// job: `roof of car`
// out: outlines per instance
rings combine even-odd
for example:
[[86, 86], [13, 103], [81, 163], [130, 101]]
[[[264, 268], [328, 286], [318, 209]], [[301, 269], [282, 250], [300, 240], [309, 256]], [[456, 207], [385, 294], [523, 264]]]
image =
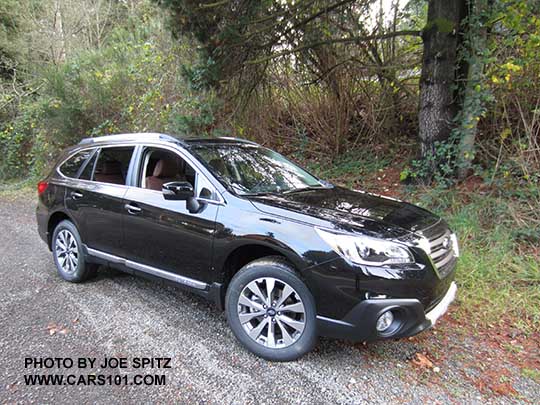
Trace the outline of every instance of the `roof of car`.
[[201, 144], [223, 144], [244, 143], [256, 145], [256, 143], [244, 139], [229, 137], [207, 138], [191, 138], [175, 137], [167, 134], [155, 133], [131, 133], [127, 134], [119, 134], [85, 138], [80, 141], [79, 145], [108, 143], [127, 142], [149, 142], [153, 141], [166, 142], [171, 142], [185, 146]]

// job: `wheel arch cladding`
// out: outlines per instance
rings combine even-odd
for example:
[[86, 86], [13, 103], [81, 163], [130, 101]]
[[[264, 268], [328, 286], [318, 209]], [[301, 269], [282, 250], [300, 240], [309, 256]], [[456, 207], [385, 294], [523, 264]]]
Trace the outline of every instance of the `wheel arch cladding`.
[[57, 211], [51, 215], [48, 221], [47, 229], [48, 241], [47, 241], [49, 249], [52, 249], [52, 237], [54, 230], [58, 224], [64, 220], [68, 220], [73, 223], [75, 224], [70, 216], [68, 215], [63, 211]]
[[247, 243], [235, 248], [229, 252], [220, 268], [222, 280], [224, 284], [228, 284], [232, 278], [239, 270], [252, 261], [263, 258], [273, 256], [281, 257], [288, 260], [287, 256], [280, 251], [272, 247], [266, 245], [251, 243]]

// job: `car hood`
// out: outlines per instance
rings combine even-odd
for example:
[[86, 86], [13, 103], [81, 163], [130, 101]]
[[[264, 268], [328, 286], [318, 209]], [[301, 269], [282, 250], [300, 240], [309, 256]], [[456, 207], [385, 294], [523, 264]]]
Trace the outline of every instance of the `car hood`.
[[[361, 191], [355, 191], [340, 187], [312, 189], [285, 194], [250, 196], [249, 198], [256, 208], [266, 213], [284, 215], [284, 212], [277, 212], [274, 208], [283, 209], [331, 223], [345, 229], [358, 227], [366, 229], [383, 228], [388, 230], [398, 228], [411, 232], [423, 229], [438, 221], [439, 217], [426, 210], [411, 204], [390, 198], [384, 197]], [[378, 223], [378, 227], [373, 226], [373, 222]]]

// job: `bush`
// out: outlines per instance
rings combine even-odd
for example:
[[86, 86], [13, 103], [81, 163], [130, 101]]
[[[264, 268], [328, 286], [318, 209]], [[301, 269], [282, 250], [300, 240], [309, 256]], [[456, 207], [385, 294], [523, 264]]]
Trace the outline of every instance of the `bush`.
[[192, 90], [182, 74], [182, 66], [191, 63], [193, 50], [190, 43], [173, 42], [163, 30], [160, 19], [156, 17], [143, 24], [134, 24], [134, 28], [130, 30], [119, 28], [112, 32], [106, 45], [99, 49], [81, 52], [62, 65], [47, 65], [39, 70], [39, 91], [21, 101], [17, 109], [0, 129], [0, 152], [3, 158], [0, 164], [0, 178], [7, 179], [32, 175], [39, 176], [60, 149], [78, 142], [81, 138], [121, 132], [166, 132], [182, 135], [206, 136], [217, 130], [215, 124], [216, 98], [210, 91]]

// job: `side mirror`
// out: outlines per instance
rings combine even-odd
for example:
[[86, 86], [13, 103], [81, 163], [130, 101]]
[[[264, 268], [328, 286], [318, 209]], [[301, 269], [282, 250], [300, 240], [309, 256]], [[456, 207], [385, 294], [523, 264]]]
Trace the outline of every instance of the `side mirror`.
[[194, 197], [194, 190], [192, 185], [188, 182], [170, 182], [163, 184], [162, 189], [163, 196], [167, 200], [187, 200]]

